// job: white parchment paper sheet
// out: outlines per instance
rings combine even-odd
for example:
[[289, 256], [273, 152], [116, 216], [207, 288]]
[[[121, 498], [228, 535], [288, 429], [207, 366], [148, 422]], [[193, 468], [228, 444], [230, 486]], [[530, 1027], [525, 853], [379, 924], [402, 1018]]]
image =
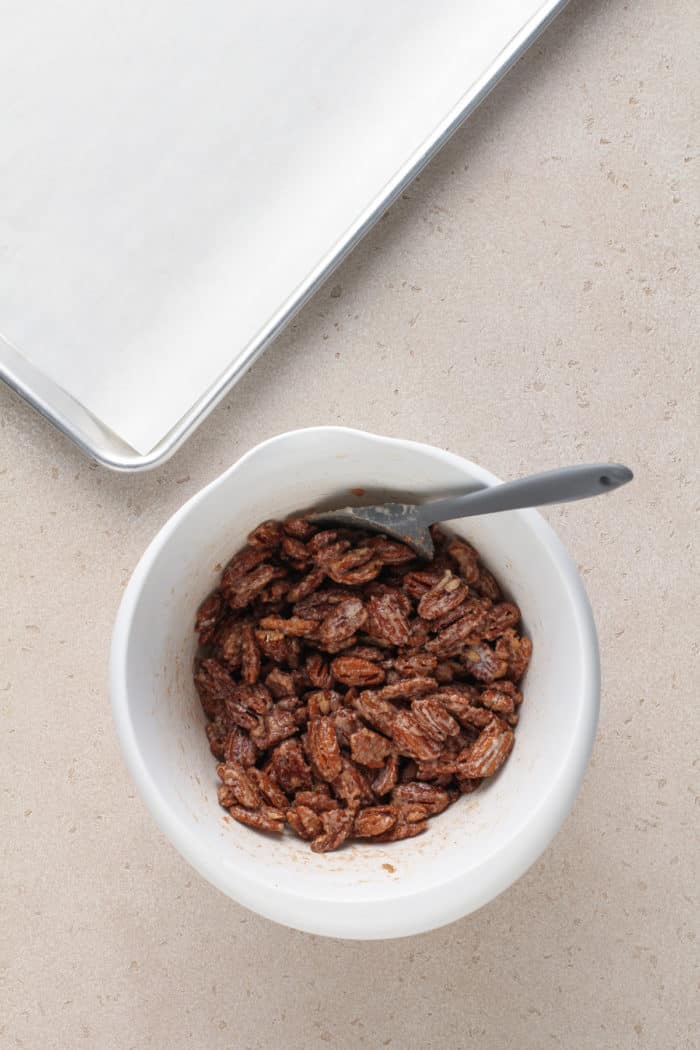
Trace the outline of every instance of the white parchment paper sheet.
[[539, 0], [356, 1], [342, 6], [316, 0], [195, 0], [153, 0], [142, 2], [0, 0], [0, 332], [24, 355], [139, 452], [148, 452], [240, 353], [540, 6]]

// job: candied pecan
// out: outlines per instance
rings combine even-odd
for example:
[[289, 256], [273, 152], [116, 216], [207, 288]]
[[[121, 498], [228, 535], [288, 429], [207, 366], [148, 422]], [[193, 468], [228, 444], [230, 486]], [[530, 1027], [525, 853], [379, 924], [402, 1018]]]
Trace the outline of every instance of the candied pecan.
[[285, 810], [289, 804], [289, 800], [286, 795], [268, 773], [261, 769], [255, 768], [246, 770], [249, 780], [255, 784], [263, 798], [270, 805], [280, 809]]
[[257, 787], [244, 767], [234, 762], [226, 762], [217, 766], [217, 774], [224, 785], [232, 789], [235, 794], [237, 802], [249, 809], [254, 809], [261, 805], [262, 799]]
[[322, 545], [318, 551], [312, 551], [312, 542], [307, 545], [307, 549], [311, 552], [315, 563], [322, 566], [327, 574], [330, 576], [329, 567], [332, 562], [337, 562], [349, 549], [351, 545], [349, 540], [338, 540], [337, 542], [333, 542], [326, 545]]
[[410, 807], [414, 805], [419, 805], [425, 807], [426, 813], [432, 815], [442, 812], [450, 803], [450, 798], [447, 792], [429, 783], [415, 782], [398, 785], [392, 792], [392, 802], [398, 805]]
[[479, 574], [475, 583], [473, 584], [474, 588], [482, 597], [490, 599], [495, 602], [501, 601], [502, 595], [500, 588], [493, 574], [482, 566], [479, 570]]
[[341, 754], [342, 768], [340, 773], [331, 784], [335, 796], [349, 804], [359, 803], [368, 803], [373, 801], [373, 795], [369, 781], [363, 772], [346, 757]]
[[369, 630], [371, 635], [385, 640], [394, 645], [401, 646], [407, 644], [410, 638], [410, 626], [401, 602], [394, 593], [387, 593], [380, 595], [372, 595], [368, 600], [369, 620]]
[[425, 819], [411, 822], [400, 812], [397, 821], [393, 828], [382, 835], [374, 838], [373, 841], [380, 843], [389, 842], [393, 842], [416, 836], [428, 829], [428, 823]]
[[205, 727], [205, 732], [210, 745], [210, 750], [213, 756], [219, 759], [225, 758], [224, 753], [227, 732], [226, 728], [220, 720], [222, 716], [218, 715], [215, 721], [208, 721]]
[[[351, 570], [356, 568], [368, 561], [372, 558], [372, 552], [370, 548], [362, 545], [353, 549], [349, 549], [334, 562], [334, 568], [341, 574], [347, 570]], [[335, 581], [339, 583], [345, 581]]]
[[459, 758], [456, 772], [460, 779], [490, 777], [503, 765], [514, 745], [514, 735], [512, 729], [500, 719], [493, 715], [491, 722], [480, 734], [476, 741], [466, 749]]
[[298, 739], [288, 739], [279, 744], [272, 754], [271, 767], [271, 772], [284, 793], [290, 794], [301, 789], [310, 789], [312, 782], [311, 770], [304, 759]]
[[229, 723], [250, 732], [259, 728], [259, 719], [253, 714], [242, 704], [238, 701], [230, 698], [224, 702], [226, 717]]
[[478, 641], [485, 626], [487, 613], [480, 600], [469, 600], [462, 605], [463, 613], [462, 617], [439, 631], [436, 637], [427, 642], [426, 648], [441, 659], [448, 658], [458, 655], [467, 643]]
[[487, 621], [487, 629], [484, 634], [484, 638], [490, 640], [494, 640], [501, 636], [507, 629], [515, 627], [519, 623], [521, 616], [518, 606], [513, 603], [505, 602], [501, 602], [494, 605], [489, 611]]
[[258, 683], [256, 684], [243, 684], [235, 686], [235, 691], [233, 699], [248, 709], [258, 714], [264, 714], [273, 704], [272, 696], [269, 691], [264, 685]]
[[285, 533], [297, 539], [304, 541], [308, 540], [318, 531], [317, 527], [302, 516], [298, 516], [287, 519], [282, 526]]
[[319, 814], [340, 808], [340, 804], [337, 799], [330, 796], [327, 792], [327, 785], [323, 784], [318, 786], [313, 790], [302, 790], [297, 792], [295, 796], [295, 806], [304, 806]]
[[269, 520], [262, 523], [249, 533], [247, 540], [250, 547], [257, 549], [262, 549], [266, 550], [275, 548], [279, 546], [282, 539], [283, 533], [281, 524], [274, 520]]
[[[462, 618], [465, 613], [465, 602], [461, 604], [430, 621], [430, 627], [433, 632], [439, 632]], [[490, 604], [486, 599], [479, 599], [483, 604], [485, 613]], [[483, 629], [478, 633], [483, 634]]]
[[516, 682], [520, 680], [525, 673], [530, 662], [532, 651], [532, 644], [529, 638], [518, 635], [514, 629], [507, 629], [496, 643], [496, 655], [507, 663], [507, 669], [501, 673]]
[[347, 839], [352, 832], [354, 817], [354, 811], [349, 809], [343, 810], [339, 809], [326, 812], [321, 815], [321, 819], [323, 826], [323, 832], [311, 842], [311, 850], [318, 853], [331, 851], [340, 847]]
[[411, 704], [411, 709], [416, 719], [427, 734], [440, 742], [444, 741], [449, 737], [459, 733], [459, 725], [446, 709], [437, 693], [420, 698], [414, 699]]
[[223, 701], [233, 696], [236, 687], [227, 671], [215, 659], [203, 659], [194, 674], [194, 680], [204, 712], [212, 720], [221, 710]]
[[393, 745], [383, 736], [367, 728], [361, 728], [350, 737], [350, 746], [352, 759], [362, 765], [374, 769], [383, 768], [385, 760], [392, 750]]
[[232, 817], [237, 821], [257, 830], [272, 832], [282, 832], [284, 827], [285, 815], [284, 811], [268, 806], [261, 806], [257, 809], [252, 810], [239, 806], [232, 806], [228, 809]]
[[457, 700], [465, 700], [472, 704], [478, 704], [481, 691], [481, 688], [473, 684], [462, 681], [441, 685], [438, 692], [444, 703], [448, 697]]
[[291, 583], [289, 579], [283, 578], [274, 581], [261, 592], [255, 600], [255, 603], [260, 603], [265, 607], [263, 611], [265, 615], [272, 614], [277, 607], [284, 608], [284, 599], [291, 587]]
[[349, 649], [344, 651], [344, 657], [350, 657], [357, 658], [386, 666], [387, 654], [380, 647], [366, 644], [358, 644]]
[[349, 551], [332, 561], [326, 562], [328, 575], [337, 583], [355, 586], [364, 584], [376, 578], [382, 569], [383, 563], [379, 557], [372, 557], [372, 551], [367, 548], [360, 548], [353, 551]]
[[304, 840], [309, 841], [316, 838], [321, 835], [323, 828], [322, 823], [320, 818], [314, 810], [306, 806], [295, 804], [296, 805], [286, 810], [286, 818], [287, 822], [297, 835]]
[[352, 635], [346, 638], [338, 640], [334, 642], [328, 642], [324, 644], [314, 635], [308, 637], [309, 644], [316, 646], [322, 650], [323, 652], [332, 656], [351, 648], [357, 643], [357, 635]]
[[493, 687], [483, 691], [480, 696], [480, 702], [483, 707], [499, 714], [508, 715], [513, 715], [515, 712], [515, 704], [512, 696], [505, 692]]
[[242, 635], [243, 623], [237, 620], [225, 620], [218, 628], [213, 639], [216, 656], [224, 663], [229, 671], [237, 670], [241, 666], [242, 656]]
[[433, 692], [437, 689], [437, 683], [435, 679], [427, 676], [417, 676], [419, 677], [401, 679], [389, 685], [384, 686], [379, 692], [379, 696], [384, 700], [390, 701], [401, 700], [409, 700]]
[[293, 611], [294, 615], [305, 619], [321, 621], [329, 614], [338, 603], [354, 595], [350, 589], [337, 587], [326, 587], [322, 589], [317, 588], [311, 593], [295, 602]]
[[398, 806], [399, 816], [410, 823], [414, 823], [423, 821], [431, 815], [429, 807], [419, 802], [408, 802]]
[[256, 683], [260, 675], [261, 665], [261, 654], [252, 625], [247, 624], [242, 627], [241, 638], [241, 676], [244, 682], [251, 685]]
[[410, 617], [413, 611], [413, 604], [409, 596], [402, 591], [400, 587], [390, 585], [379, 580], [375, 580], [366, 585], [364, 589], [365, 594], [372, 597], [380, 597], [391, 596], [406, 617]]
[[442, 752], [437, 759], [418, 763], [416, 775], [416, 781], [429, 782], [438, 786], [442, 783], [446, 785], [450, 783], [456, 770], [457, 760], [457, 754]]
[[271, 761], [271, 772], [276, 782], [285, 793], [289, 794], [300, 789], [310, 789], [312, 785], [311, 771], [304, 758], [298, 739], [287, 739], [276, 747], [272, 754]]
[[447, 545], [447, 553], [449, 557], [456, 565], [461, 576], [468, 584], [472, 586], [477, 582], [479, 575], [479, 564], [477, 552], [465, 541], [461, 539], [455, 539]]
[[217, 788], [217, 796], [219, 804], [224, 808], [228, 808], [234, 805], [238, 804], [238, 797], [234, 788], [222, 783]]
[[199, 636], [200, 644], [207, 645], [212, 639], [223, 611], [223, 600], [220, 591], [215, 591], [202, 602], [196, 615], [195, 630]]
[[464, 602], [468, 595], [468, 587], [448, 569], [444, 574], [420, 599], [418, 605], [418, 613], [423, 619], [434, 620], [450, 613]]
[[522, 703], [523, 697], [521, 690], [511, 681], [507, 679], [499, 679], [490, 683], [490, 688], [505, 693], [512, 698], [516, 707]]
[[274, 615], [265, 617], [259, 621], [259, 626], [264, 630], [279, 632], [286, 636], [290, 636], [301, 637], [309, 634], [317, 628], [317, 621], [304, 619], [298, 616], [294, 616], [287, 618]]
[[225, 597], [232, 584], [258, 566], [268, 558], [268, 552], [264, 550], [257, 550], [246, 548], [238, 552], [229, 562], [222, 573], [221, 587]]
[[358, 637], [358, 643], [361, 645], [385, 650], [385, 656], [387, 655], [387, 651], [392, 648], [391, 643], [383, 639], [366, 634], [360, 634]]
[[334, 724], [331, 718], [327, 717], [311, 718], [308, 729], [308, 745], [313, 767], [323, 780], [331, 782], [339, 775], [342, 769], [342, 760]]
[[327, 689], [332, 688], [335, 680], [327, 662], [321, 654], [317, 652], [310, 652], [306, 659], [305, 666], [309, 679], [310, 683], [318, 688]]
[[363, 727], [361, 722], [355, 712], [342, 705], [333, 715], [333, 719], [339, 744], [346, 749], [350, 749], [350, 740], [351, 736]]
[[438, 695], [446, 710], [464, 726], [481, 729], [490, 723], [491, 716], [490, 712], [481, 707], [475, 705], [479, 697], [478, 689], [473, 691], [475, 696], [471, 697], [463, 692], [447, 687], [443, 687]]
[[385, 680], [385, 671], [374, 662], [353, 657], [336, 657], [331, 664], [331, 670], [336, 680], [344, 684], [352, 686], [366, 686], [379, 684]]
[[409, 653], [405, 655], [397, 656], [393, 662], [393, 667], [401, 678], [407, 678], [426, 677], [432, 675], [436, 670], [438, 663], [437, 659], [432, 653]]
[[392, 726], [398, 710], [390, 703], [383, 699], [375, 692], [365, 690], [353, 698], [352, 703], [358, 714], [367, 722], [385, 734], [390, 735]]
[[383, 768], [374, 779], [371, 786], [374, 794], [380, 797], [385, 795], [392, 791], [396, 784], [398, 778], [399, 762], [397, 755], [391, 754]]
[[482, 781], [477, 778], [461, 778], [457, 777], [457, 782], [460, 794], [468, 794], [474, 792], [480, 785]]
[[294, 696], [285, 696], [277, 701], [276, 706], [279, 710], [288, 711], [294, 713], [303, 706], [303, 702], [301, 698]]
[[360, 809], [354, 819], [353, 831], [354, 835], [360, 838], [367, 837], [373, 837], [384, 833], [394, 826], [398, 818], [398, 812], [391, 804]]
[[[307, 598], [319, 588], [326, 578], [325, 570], [321, 567], [317, 567], [313, 569], [297, 583], [290, 587], [286, 596], [288, 601], [295, 603]], [[296, 608], [294, 612], [298, 614]]]
[[327, 529], [316, 532], [314, 536], [309, 538], [307, 542], [307, 549], [312, 555], [316, 555], [325, 548], [337, 542], [340, 536], [339, 530], [335, 529]]
[[250, 572], [230, 583], [226, 590], [227, 599], [232, 608], [237, 609], [243, 608], [265, 589], [272, 580], [278, 579], [286, 575], [286, 570], [281, 567], [277, 567], [267, 564], [261, 564]]
[[315, 690], [306, 694], [305, 699], [308, 706], [310, 718], [319, 718], [337, 712], [341, 706], [342, 698], [335, 690]]
[[360, 597], [352, 596], [341, 601], [325, 616], [318, 628], [318, 634], [321, 644], [325, 646], [337, 644], [340, 640], [345, 640], [356, 633], [367, 621], [367, 612]]
[[304, 543], [296, 538], [287, 535], [283, 535], [281, 543], [280, 557], [284, 560], [291, 563], [295, 568], [304, 569], [310, 562], [310, 555]]
[[491, 646], [485, 643], [472, 644], [464, 648], [461, 654], [461, 661], [466, 670], [474, 677], [483, 682], [490, 682], [505, 675], [508, 669], [508, 663]]
[[259, 647], [262, 653], [277, 663], [283, 663], [287, 661], [288, 653], [287, 639], [281, 631], [262, 629], [255, 629], [255, 636]]
[[400, 565], [415, 560], [415, 551], [406, 545], [382, 535], [376, 535], [366, 541], [366, 545], [374, 555], [380, 558], [385, 565]]
[[261, 723], [251, 730], [251, 736], [254, 742], [262, 751], [296, 734], [298, 728], [292, 712], [281, 710], [276, 706], [263, 716]]
[[257, 750], [249, 735], [237, 727], [228, 732], [224, 740], [221, 756], [227, 763], [236, 763], [243, 767], [249, 767], [254, 766], [257, 759]]
[[429, 760], [437, 757], [440, 752], [440, 744], [428, 736], [416, 717], [410, 712], [401, 710], [396, 714], [391, 729], [391, 734], [395, 745], [398, 752], [412, 758]]
[[284, 671], [278, 667], [274, 667], [268, 674], [265, 679], [265, 684], [274, 697], [278, 699], [289, 696], [297, 695], [297, 685], [293, 674]]
[[403, 579], [403, 589], [405, 593], [415, 600], [419, 600], [434, 586], [438, 583], [442, 575], [433, 569], [427, 570], [417, 570], [406, 574]]

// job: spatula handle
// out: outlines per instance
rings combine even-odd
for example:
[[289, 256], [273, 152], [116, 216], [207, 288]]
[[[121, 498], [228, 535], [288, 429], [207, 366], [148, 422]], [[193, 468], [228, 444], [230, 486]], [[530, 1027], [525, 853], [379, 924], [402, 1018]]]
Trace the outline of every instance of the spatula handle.
[[561, 468], [481, 489], [460, 497], [451, 497], [423, 504], [419, 509], [419, 517], [422, 525], [465, 517], [521, 508], [568, 502], [608, 493], [632, 480], [634, 474], [628, 467], [618, 464], [594, 464]]

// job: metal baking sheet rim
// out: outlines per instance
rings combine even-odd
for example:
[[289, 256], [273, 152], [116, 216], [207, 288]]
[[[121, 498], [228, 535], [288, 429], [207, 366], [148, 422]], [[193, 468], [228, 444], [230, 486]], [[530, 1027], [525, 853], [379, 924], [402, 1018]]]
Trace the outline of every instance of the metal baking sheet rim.
[[414, 153], [320, 262], [214, 384], [200, 397], [174, 427], [145, 455], [138, 454], [49, 378], [37, 369], [0, 334], [0, 378], [98, 463], [114, 471], [129, 473], [150, 470], [166, 462], [213, 409], [369, 230], [398, 196], [485, 98], [495, 85], [566, 5], [569, 0], [550, 0], [510, 41], [480, 79], [476, 81], [430, 136]]

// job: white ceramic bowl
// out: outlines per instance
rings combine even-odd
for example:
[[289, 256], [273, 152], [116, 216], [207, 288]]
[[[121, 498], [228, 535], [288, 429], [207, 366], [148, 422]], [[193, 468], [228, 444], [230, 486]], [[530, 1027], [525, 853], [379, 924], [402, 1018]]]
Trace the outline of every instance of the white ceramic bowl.
[[126, 761], [141, 794], [159, 826], [197, 871], [235, 900], [269, 918], [312, 933], [350, 938], [386, 938], [418, 933], [445, 924], [485, 904], [515, 881], [541, 854], [562, 824], [579, 789], [591, 753], [599, 707], [599, 664], [595, 629], [587, 598], [575, 566], [550, 527], [535, 511], [520, 511], [451, 523], [454, 530], [471, 540], [520, 608], [534, 649], [514, 752], [498, 778], [431, 821], [429, 832], [412, 840], [382, 846], [352, 845], [334, 854], [316, 855], [295, 837], [267, 837], [231, 821], [217, 803], [215, 766], [204, 732], [205, 720], [190, 678], [196, 642], [192, 627], [196, 607], [215, 584], [221, 567], [259, 521], [319, 504], [342, 505], [357, 499], [350, 490], [366, 488], [365, 501], [412, 495], [418, 500], [499, 480], [480, 467], [435, 447], [334, 427], [320, 427], [283, 434], [256, 447], [180, 509], [155, 537], [135, 570], [120, 607], [113, 636], [110, 675], [114, 717]]

